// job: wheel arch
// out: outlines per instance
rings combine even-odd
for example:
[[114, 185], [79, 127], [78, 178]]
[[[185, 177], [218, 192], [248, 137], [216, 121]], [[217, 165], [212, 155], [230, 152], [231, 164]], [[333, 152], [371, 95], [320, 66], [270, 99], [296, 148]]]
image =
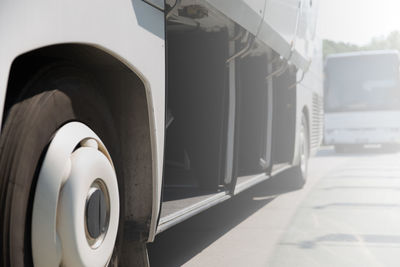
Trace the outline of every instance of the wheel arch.
[[98, 47], [86, 44], [69, 43], [48, 46], [30, 51], [15, 58], [10, 68], [3, 115], [3, 123], [7, 115], [7, 111], [17, 100], [26, 82], [43, 66], [60, 61], [70, 62], [87, 70], [100, 86], [99, 88], [110, 111], [118, 134], [121, 148], [120, 155], [125, 160], [120, 171], [124, 183], [125, 207], [125, 216], [130, 237], [138, 241], [147, 241], [150, 229], [150, 225], [154, 211], [155, 192], [154, 165], [154, 146], [151, 134], [154, 128], [154, 122], [152, 106], [152, 100], [146, 87], [146, 80], [138, 71], [134, 71], [114, 55]]

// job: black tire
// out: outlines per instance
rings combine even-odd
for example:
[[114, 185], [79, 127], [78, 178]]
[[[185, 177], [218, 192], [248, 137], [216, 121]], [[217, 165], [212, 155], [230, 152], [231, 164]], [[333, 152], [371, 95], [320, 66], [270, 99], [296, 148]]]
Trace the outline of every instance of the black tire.
[[308, 124], [306, 119], [304, 115], [302, 117], [300, 132], [299, 148], [298, 151], [299, 162], [298, 164], [294, 166], [293, 170], [295, 179], [295, 184], [293, 185], [297, 188], [303, 188], [305, 184], [307, 179], [308, 171], [308, 164], [310, 151], [309, 142]]
[[335, 152], [338, 153], [345, 153], [349, 154], [354, 153], [365, 153], [366, 151], [363, 144], [343, 144], [339, 145], [335, 145]]
[[390, 144], [382, 144], [381, 147], [381, 151], [385, 153], [398, 153], [400, 150], [400, 145], [398, 144], [392, 143]]
[[[43, 69], [26, 85], [20, 98], [8, 111], [0, 140], [0, 230], [1, 242], [0, 246], [1, 254], [0, 265], [17, 267], [28, 266], [33, 266], [31, 248], [31, 221], [33, 200], [36, 182], [42, 158], [53, 135], [61, 126], [70, 121], [81, 121], [90, 127], [103, 140], [112, 157], [117, 171], [120, 165], [117, 135], [112, 124], [112, 118], [103, 99], [96, 90], [97, 86], [82, 70], [76, 67], [64, 64], [57, 64]], [[120, 230], [123, 222], [120, 217]], [[117, 248], [121, 242], [117, 240]], [[123, 186], [119, 180], [119, 187]], [[123, 202], [121, 198], [121, 210]]]
[[335, 145], [334, 148], [336, 153], [340, 153], [339, 154], [347, 152], [346, 151], [346, 146], [344, 145]]

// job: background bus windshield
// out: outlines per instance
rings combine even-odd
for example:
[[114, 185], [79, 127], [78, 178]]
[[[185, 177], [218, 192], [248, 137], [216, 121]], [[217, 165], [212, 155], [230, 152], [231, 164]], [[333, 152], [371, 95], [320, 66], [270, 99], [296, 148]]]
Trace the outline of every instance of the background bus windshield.
[[345, 57], [332, 58], [327, 61], [327, 75], [326, 110], [333, 112], [356, 111], [383, 110], [389, 110], [400, 109], [399, 65], [397, 54], [389, 54], [384, 55], [380, 55]]

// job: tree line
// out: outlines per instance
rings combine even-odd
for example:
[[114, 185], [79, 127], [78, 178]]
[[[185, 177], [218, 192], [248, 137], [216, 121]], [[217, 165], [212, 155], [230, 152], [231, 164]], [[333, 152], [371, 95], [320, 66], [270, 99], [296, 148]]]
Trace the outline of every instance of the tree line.
[[386, 36], [375, 37], [371, 39], [371, 41], [365, 45], [359, 45], [343, 42], [337, 42], [330, 40], [323, 40], [323, 47], [324, 57], [330, 54], [341, 53], [360, 51], [373, 50], [380, 50], [387, 49], [400, 50], [400, 31], [395, 31]]

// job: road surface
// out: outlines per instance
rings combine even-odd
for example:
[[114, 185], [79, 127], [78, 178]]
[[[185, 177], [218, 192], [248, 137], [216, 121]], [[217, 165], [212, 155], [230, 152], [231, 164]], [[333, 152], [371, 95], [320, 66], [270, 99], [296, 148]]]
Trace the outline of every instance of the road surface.
[[295, 267], [330, 266], [339, 267], [400, 266], [400, 154], [375, 151], [377, 153], [335, 154], [332, 150], [324, 149], [310, 161], [309, 178], [305, 187], [301, 190], [295, 190], [287, 185], [291, 175], [290, 171], [282, 174], [241, 194], [237, 197], [198, 215], [179, 225], [159, 235], [154, 244], [149, 245], [150, 266], [250, 266]]

